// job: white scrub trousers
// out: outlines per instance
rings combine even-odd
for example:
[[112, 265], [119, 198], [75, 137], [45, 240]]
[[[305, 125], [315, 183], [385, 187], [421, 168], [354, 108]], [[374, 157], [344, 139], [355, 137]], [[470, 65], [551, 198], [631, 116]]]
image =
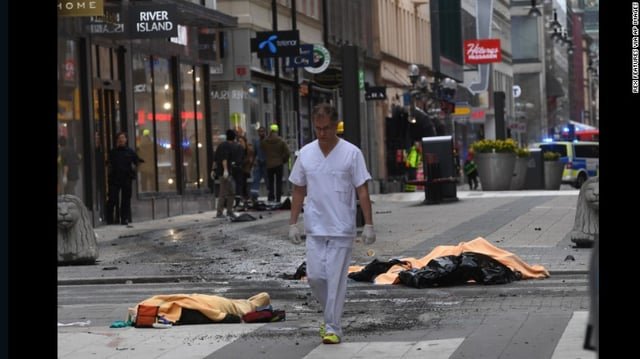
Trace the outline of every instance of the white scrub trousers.
[[342, 333], [341, 321], [346, 295], [348, 271], [353, 245], [353, 237], [306, 236], [306, 269], [308, 282], [315, 297], [320, 303], [323, 309], [326, 332], [336, 334], [341, 337]]

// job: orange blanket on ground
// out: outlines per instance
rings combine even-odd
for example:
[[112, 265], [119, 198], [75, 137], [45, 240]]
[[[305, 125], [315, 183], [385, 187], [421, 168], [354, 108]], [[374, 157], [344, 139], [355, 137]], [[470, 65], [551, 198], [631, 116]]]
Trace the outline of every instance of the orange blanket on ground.
[[158, 315], [164, 317], [174, 323], [179, 320], [182, 312], [182, 308], [192, 309], [199, 311], [215, 322], [223, 321], [227, 314], [232, 314], [241, 317], [245, 314], [255, 311], [257, 307], [265, 306], [270, 304], [270, 298], [268, 293], [263, 292], [253, 296], [248, 299], [228, 299], [220, 296], [199, 294], [181, 294], [157, 295], [144, 300], [137, 304], [142, 305], [159, 306]]
[[[454, 255], [460, 255], [464, 252], [472, 252], [486, 255], [496, 260], [513, 271], [519, 271], [522, 275], [522, 279], [544, 278], [549, 277], [549, 273], [542, 265], [529, 265], [516, 255], [512, 253], [496, 247], [483, 238], [479, 237], [469, 242], [460, 242], [457, 246], [447, 245], [436, 246], [430, 253], [419, 259], [411, 257], [399, 259], [409, 263], [406, 265], [394, 265], [388, 271], [377, 276], [374, 280], [374, 284], [395, 284], [399, 283], [398, 273], [402, 271], [414, 268], [422, 268], [433, 259], [440, 257]], [[361, 271], [365, 266], [349, 266], [349, 273]]]

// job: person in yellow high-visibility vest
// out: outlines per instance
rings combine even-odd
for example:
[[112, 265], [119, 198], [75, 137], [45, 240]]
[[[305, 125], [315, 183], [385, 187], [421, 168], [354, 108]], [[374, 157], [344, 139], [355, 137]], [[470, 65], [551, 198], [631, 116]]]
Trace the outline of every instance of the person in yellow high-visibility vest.
[[[405, 164], [407, 171], [408, 180], [417, 180], [417, 169], [422, 161], [422, 150], [420, 141], [415, 141], [410, 149], [406, 159]], [[416, 192], [416, 184], [405, 184], [405, 192]]]

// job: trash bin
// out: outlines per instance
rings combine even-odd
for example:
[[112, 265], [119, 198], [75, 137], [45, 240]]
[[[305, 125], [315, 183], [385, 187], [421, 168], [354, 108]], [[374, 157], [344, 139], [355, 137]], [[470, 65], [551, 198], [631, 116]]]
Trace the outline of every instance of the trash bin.
[[[426, 186], [425, 187], [425, 204], [457, 201], [457, 176], [453, 150], [453, 141], [452, 136], [436, 136], [432, 137], [422, 137], [423, 167], [425, 171]], [[431, 168], [429, 161], [433, 162]]]
[[541, 149], [537, 148], [530, 149], [530, 154], [528, 159], [526, 175], [524, 189], [530, 190], [535, 189], [545, 189], [544, 176], [544, 169], [543, 158]]

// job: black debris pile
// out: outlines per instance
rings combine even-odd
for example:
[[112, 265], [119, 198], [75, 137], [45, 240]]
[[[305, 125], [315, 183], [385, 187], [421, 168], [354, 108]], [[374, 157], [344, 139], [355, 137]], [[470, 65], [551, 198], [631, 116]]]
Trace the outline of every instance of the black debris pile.
[[459, 285], [465, 284], [471, 280], [485, 285], [498, 284], [504, 284], [521, 279], [521, 273], [513, 271], [504, 265], [489, 256], [482, 254], [470, 252], [465, 252], [458, 256], [446, 256], [435, 258], [422, 268], [403, 271], [399, 273], [399, 279], [402, 284], [412, 287], [418, 288], [439, 287]]

